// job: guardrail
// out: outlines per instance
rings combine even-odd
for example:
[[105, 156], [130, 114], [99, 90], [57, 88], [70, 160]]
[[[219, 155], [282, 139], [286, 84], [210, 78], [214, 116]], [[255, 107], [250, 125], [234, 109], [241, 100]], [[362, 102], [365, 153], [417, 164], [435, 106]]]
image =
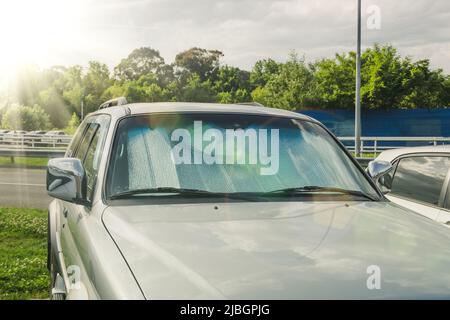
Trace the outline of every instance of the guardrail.
[[64, 155], [66, 149], [71, 141], [72, 137], [68, 135], [47, 135], [25, 134], [0, 134], [0, 156], [11, 157], [11, 161], [14, 162], [14, 157], [58, 157]]
[[[0, 156], [12, 157], [58, 157], [63, 155], [73, 136], [65, 135], [44, 135], [22, 134], [0, 134]], [[450, 137], [361, 137], [361, 154], [357, 159], [364, 167], [371, 160], [384, 150], [399, 148], [409, 146], [420, 146], [450, 144]], [[346, 146], [349, 151], [354, 152], [354, 137], [337, 137]]]
[[27, 147], [31, 148], [40, 147], [59, 148], [63, 148], [67, 147], [71, 140], [72, 136], [66, 135], [45, 135], [23, 134], [0, 134], [0, 146], [5, 146], [5, 145], [22, 148]]
[[[450, 144], [450, 137], [361, 137], [361, 146], [360, 150], [362, 155], [370, 155], [374, 158], [380, 153], [385, 150], [392, 149], [407, 147], [418, 146], [435, 146], [439, 145]], [[354, 137], [339, 137], [338, 139], [346, 146], [348, 150], [353, 151], [355, 150], [355, 141]]]

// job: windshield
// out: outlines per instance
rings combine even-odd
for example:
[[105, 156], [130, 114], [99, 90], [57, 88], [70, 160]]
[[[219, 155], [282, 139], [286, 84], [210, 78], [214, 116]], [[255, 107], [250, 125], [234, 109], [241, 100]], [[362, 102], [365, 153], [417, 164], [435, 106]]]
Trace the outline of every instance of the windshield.
[[[367, 180], [328, 132], [319, 125], [310, 121], [270, 116], [225, 114], [169, 114], [136, 115], [121, 120], [116, 131], [107, 180], [107, 197], [123, 194], [131, 195], [130, 191], [161, 189], [165, 190], [180, 189], [198, 190], [217, 193], [270, 193], [279, 190], [299, 188], [304, 191], [321, 191], [329, 193], [339, 189], [360, 192], [377, 199], [380, 197]], [[160, 196], [160, 191], [152, 196]]]

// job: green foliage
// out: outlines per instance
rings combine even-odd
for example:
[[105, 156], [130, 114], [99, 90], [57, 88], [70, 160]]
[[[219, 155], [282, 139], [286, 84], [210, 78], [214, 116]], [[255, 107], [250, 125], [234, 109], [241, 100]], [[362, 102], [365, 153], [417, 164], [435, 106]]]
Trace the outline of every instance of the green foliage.
[[[450, 99], [448, 99], [448, 87], [445, 82], [446, 78], [441, 69], [435, 70], [430, 69], [429, 60], [421, 60], [413, 63], [409, 57], [404, 58], [400, 56], [395, 48], [389, 45], [382, 46], [376, 45], [363, 51], [361, 75], [362, 80], [361, 93], [362, 104], [363, 108], [375, 109], [404, 108], [427, 108], [446, 107], [450, 106]], [[354, 108], [355, 88], [354, 82], [355, 76], [355, 54], [352, 52], [348, 54], [336, 55], [335, 59], [326, 59], [318, 61], [313, 65], [314, 75], [317, 82], [317, 96], [320, 106], [327, 108]]]
[[354, 105], [355, 89], [355, 55], [351, 53], [342, 55], [336, 54], [335, 59], [324, 59], [316, 62], [312, 67], [316, 84], [316, 93], [320, 105], [325, 108], [350, 108]]
[[223, 103], [249, 102], [251, 98], [249, 93], [251, 90], [249, 79], [250, 81], [250, 72], [242, 70], [238, 68], [229, 66], [223, 66], [218, 69], [216, 80], [214, 83], [213, 87], [216, 92], [218, 92], [218, 102]]
[[250, 76], [250, 80], [251, 84], [255, 87], [264, 87], [267, 83], [273, 76], [278, 74], [282, 64], [277, 62], [272, 59], [263, 59], [265, 60], [260, 60], [256, 62], [254, 66]]
[[107, 89], [105, 91], [101, 98], [102, 102], [116, 97], [124, 96], [128, 102], [132, 103], [143, 102], [156, 102], [167, 101], [169, 95], [168, 93], [169, 89], [164, 89], [159, 86], [155, 75], [151, 74], [141, 76], [138, 80], [129, 81], [122, 83], [116, 83]]
[[[84, 105], [84, 114], [94, 111], [104, 101], [124, 95], [129, 102], [185, 101], [231, 103], [255, 101], [267, 106], [293, 110], [311, 107], [318, 108], [353, 108], [355, 96], [355, 52], [337, 54], [332, 58], [318, 60], [312, 63], [306, 63], [304, 58], [292, 53], [286, 62], [278, 62], [270, 58], [257, 61], [250, 72], [229, 65], [221, 65], [220, 60], [223, 55], [220, 51], [195, 47], [177, 54], [173, 64], [166, 64], [158, 51], [147, 46], [133, 51], [115, 67], [112, 76], [105, 64], [92, 60], [86, 68], [77, 65], [69, 67], [55, 66], [42, 71], [30, 65], [19, 72], [16, 85], [11, 92], [4, 95], [0, 102], [2, 123], [9, 127], [27, 129], [64, 128], [73, 132], [73, 114], [81, 118], [81, 105]], [[375, 45], [362, 53], [362, 84], [361, 89], [362, 107], [373, 109], [450, 107], [450, 76], [443, 73], [442, 69], [431, 69], [429, 60], [412, 61], [410, 57], [402, 57], [391, 45]], [[11, 106], [10, 97], [21, 105], [28, 106], [39, 105], [50, 117], [50, 124], [46, 121], [47, 117], [42, 115], [36, 125], [30, 123], [31, 113], [43, 114], [39, 112], [32, 112], [28, 109], [16, 109]]]
[[11, 157], [0, 157], [0, 165], [4, 166], [17, 167], [46, 167], [49, 159], [47, 158], [24, 157], [15, 157], [13, 158], [13, 162], [11, 161]]
[[36, 105], [32, 107], [16, 105], [13, 105], [6, 111], [2, 118], [2, 127], [7, 129], [20, 130], [33, 131], [31, 130], [49, 129], [51, 128], [50, 117], [40, 106]]
[[64, 130], [67, 134], [72, 135], [76, 132], [76, 130], [80, 124], [80, 119], [75, 112], [74, 112], [71, 117], [66, 128]]
[[46, 267], [47, 238], [46, 240], [47, 226], [47, 212], [42, 210], [26, 209], [0, 208], [0, 299], [36, 299], [48, 297], [50, 279]]
[[181, 98], [180, 100], [190, 102], [210, 102], [216, 100], [216, 94], [209, 80], [202, 82], [199, 75], [193, 73], [189, 78], [185, 87], [183, 88]]
[[297, 109], [302, 106], [309, 106], [315, 102], [316, 97], [315, 84], [315, 80], [312, 72], [308, 65], [306, 65], [304, 59], [299, 57], [293, 52], [288, 61], [277, 67], [277, 72], [269, 75], [265, 75], [260, 79], [265, 79], [266, 83], [263, 87], [257, 87], [253, 92], [252, 96], [255, 101], [259, 102], [271, 107], [286, 109]]
[[195, 47], [180, 53], [176, 55], [175, 60], [175, 66], [179, 68], [178, 74], [183, 78], [188, 78], [194, 74], [198, 76], [202, 82], [208, 80], [215, 81], [215, 76], [219, 67], [219, 60], [223, 55], [223, 53], [217, 50], [208, 50], [200, 48]]
[[82, 80], [82, 92], [84, 95], [84, 100], [85, 114], [97, 110], [99, 105], [104, 102], [101, 97], [105, 90], [109, 87], [110, 83], [110, 76], [108, 68], [106, 65], [92, 60], [89, 64], [87, 71]]
[[114, 69], [114, 78], [119, 81], [123, 82], [127, 81], [136, 80], [143, 75], [150, 73], [157, 74], [161, 71], [162, 75], [167, 73], [167, 68], [163, 66], [165, 65], [164, 60], [160, 55], [159, 51], [153, 49], [148, 47], [141, 47], [143, 48], [136, 49], [126, 58], [121, 61]]

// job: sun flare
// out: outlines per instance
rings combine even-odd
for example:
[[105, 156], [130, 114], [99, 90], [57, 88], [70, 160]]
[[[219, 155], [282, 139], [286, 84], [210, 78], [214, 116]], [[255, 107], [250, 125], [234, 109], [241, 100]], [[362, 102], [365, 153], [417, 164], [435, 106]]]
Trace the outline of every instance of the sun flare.
[[73, 1], [50, 0], [2, 0], [0, 3], [0, 38], [2, 42], [0, 53], [0, 68], [7, 71], [11, 71], [23, 64], [45, 64], [51, 51], [57, 50], [69, 46], [76, 36], [79, 29], [77, 19], [80, 12], [80, 5]]

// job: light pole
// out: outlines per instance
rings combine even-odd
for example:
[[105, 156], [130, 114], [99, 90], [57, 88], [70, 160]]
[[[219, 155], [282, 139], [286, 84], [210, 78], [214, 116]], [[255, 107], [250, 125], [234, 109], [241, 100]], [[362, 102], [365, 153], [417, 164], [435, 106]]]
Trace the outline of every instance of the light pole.
[[355, 112], [355, 155], [360, 157], [361, 147], [361, 99], [360, 95], [361, 79], [361, 0], [356, 0], [358, 1], [357, 10], [357, 39], [356, 62], [356, 75]]

